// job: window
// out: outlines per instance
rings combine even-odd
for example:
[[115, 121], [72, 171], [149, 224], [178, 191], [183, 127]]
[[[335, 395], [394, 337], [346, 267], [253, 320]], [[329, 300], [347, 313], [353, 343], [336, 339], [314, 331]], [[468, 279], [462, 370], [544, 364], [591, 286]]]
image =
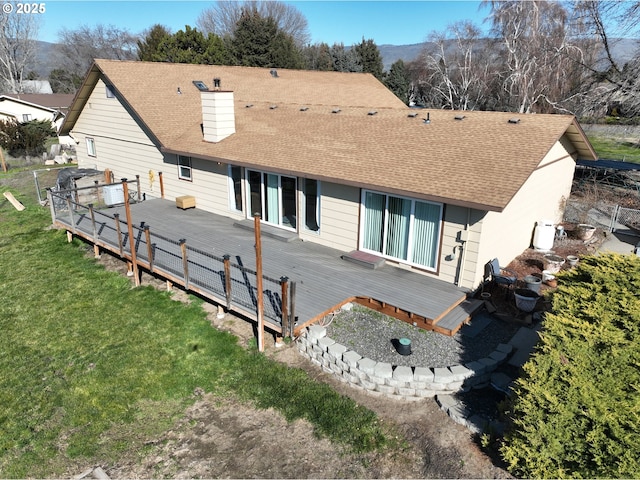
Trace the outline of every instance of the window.
[[242, 171], [241, 167], [229, 165], [229, 174], [228, 172], [229, 180], [230, 204], [230, 209], [241, 212], [243, 211], [242, 204]]
[[113, 86], [106, 84], [105, 87], [106, 97], [109, 98], [115, 98], [115, 94], [114, 91]]
[[96, 157], [96, 151], [94, 139], [90, 137], [86, 137], [86, 142], [87, 152], [88, 156], [95, 157]]
[[367, 251], [380, 254], [386, 257], [430, 269], [435, 269], [437, 264], [438, 251], [442, 213], [442, 204], [426, 202], [369, 191], [363, 191], [363, 213], [361, 223], [361, 249]]
[[318, 232], [320, 227], [320, 200], [319, 183], [317, 180], [309, 179], [303, 179], [303, 185], [304, 201], [305, 205], [304, 210], [305, 211], [304, 224], [305, 229], [314, 232]]
[[297, 207], [296, 202], [297, 178], [249, 170], [247, 176], [249, 187], [248, 196], [249, 216], [259, 213], [264, 222], [288, 228], [295, 229], [297, 224]]
[[32, 115], [30, 114], [22, 114], [23, 122], [28, 122], [32, 121]]
[[189, 157], [178, 155], [178, 175], [179, 179], [188, 180], [192, 180], [192, 174], [191, 157]]

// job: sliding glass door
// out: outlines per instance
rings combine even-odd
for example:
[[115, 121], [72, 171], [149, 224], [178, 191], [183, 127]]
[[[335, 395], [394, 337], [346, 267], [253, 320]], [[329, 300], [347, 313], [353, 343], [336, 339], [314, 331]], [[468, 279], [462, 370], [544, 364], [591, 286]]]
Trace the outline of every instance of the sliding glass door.
[[380, 254], [391, 259], [402, 261], [417, 266], [433, 269], [437, 268], [437, 260], [442, 212], [442, 204], [421, 201], [369, 191], [363, 191], [362, 207], [363, 211], [361, 222], [361, 249], [373, 253]]
[[256, 171], [248, 170], [247, 176], [250, 211], [248, 213], [250, 217], [258, 212], [264, 222], [292, 229], [296, 228], [297, 211], [296, 200], [297, 183], [296, 178]]

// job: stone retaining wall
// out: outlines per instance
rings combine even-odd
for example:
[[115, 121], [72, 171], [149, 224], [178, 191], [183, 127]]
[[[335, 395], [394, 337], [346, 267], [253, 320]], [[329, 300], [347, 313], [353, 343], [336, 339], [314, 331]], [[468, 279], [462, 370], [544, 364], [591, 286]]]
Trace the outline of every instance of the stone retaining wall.
[[418, 400], [444, 394], [451, 394], [461, 390], [467, 391], [473, 388], [484, 388], [490, 384], [492, 372], [500, 365], [505, 362], [514, 348], [508, 344], [501, 344], [487, 357], [470, 362], [465, 365], [453, 365], [448, 367], [404, 366], [395, 366], [389, 363], [379, 362], [363, 356], [336, 342], [327, 336], [326, 328], [313, 324], [304, 331], [297, 340], [297, 347], [300, 353], [327, 372], [332, 374], [342, 381], [372, 394], [407, 400]]

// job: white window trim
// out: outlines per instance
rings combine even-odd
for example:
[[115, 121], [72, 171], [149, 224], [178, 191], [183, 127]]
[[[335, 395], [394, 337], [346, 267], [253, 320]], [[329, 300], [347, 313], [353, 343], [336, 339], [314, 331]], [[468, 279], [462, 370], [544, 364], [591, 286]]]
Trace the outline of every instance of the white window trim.
[[95, 157], [97, 156], [96, 151], [95, 141], [93, 137], [87, 137], [85, 138], [86, 142], [87, 154], [91, 157]]
[[[376, 255], [410, 266], [429, 271], [436, 272], [438, 268], [438, 261], [441, 251], [441, 245], [442, 225], [444, 208], [444, 204], [430, 201], [381, 192], [367, 189], [362, 189], [360, 206], [361, 212], [359, 226], [359, 250]], [[435, 256], [436, 261], [434, 267], [431, 267], [368, 249], [363, 247], [364, 241], [364, 233], [366, 216], [365, 203], [366, 192], [385, 195], [385, 212], [388, 211], [389, 196], [411, 201], [410, 217], [407, 249], [411, 252], [413, 245], [414, 223], [415, 206], [416, 202], [421, 202], [439, 206], [440, 212], [438, 221], [436, 237], [438, 239], [437, 248]], [[383, 226], [383, 235], [382, 244], [386, 246], [388, 229], [388, 223], [386, 220]]]
[[24, 122], [29, 122], [33, 120], [33, 118], [31, 114], [27, 113], [23, 114], [22, 113], [23, 121]]
[[[192, 157], [188, 156], [178, 155], [177, 157], [178, 177], [180, 180], [193, 181], [193, 176]], [[180, 162], [181, 157], [182, 158], [188, 159], [188, 165], [182, 165]], [[184, 168], [188, 169], [189, 175], [187, 176], [182, 174], [182, 169]]]

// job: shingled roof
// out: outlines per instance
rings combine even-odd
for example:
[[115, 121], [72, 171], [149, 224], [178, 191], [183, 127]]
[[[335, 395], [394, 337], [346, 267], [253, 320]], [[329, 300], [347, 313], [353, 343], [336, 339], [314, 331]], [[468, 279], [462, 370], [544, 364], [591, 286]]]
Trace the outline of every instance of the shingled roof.
[[[62, 127], [61, 134], [70, 132], [99, 78], [112, 85], [118, 96], [135, 115], [162, 151], [225, 162], [274, 172], [330, 181], [464, 206], [501, 212], [558, 140], [566, 135], [579, 159], [595, 160], [595, 153], [575, 118], [569, 115], [530, 115], [509, 113], [410, 109], [371, 75], [333, 72], [277, 70], [277, 74], [262, 68], [176, 64], [98, 60], [91, 69]], [[200, 91], [191, 82], [198, 79], [213, 88], [213, 78], [220, 79], [221, 89], [234, 92], [236, 133], [217, 143], [203, 141]]]

